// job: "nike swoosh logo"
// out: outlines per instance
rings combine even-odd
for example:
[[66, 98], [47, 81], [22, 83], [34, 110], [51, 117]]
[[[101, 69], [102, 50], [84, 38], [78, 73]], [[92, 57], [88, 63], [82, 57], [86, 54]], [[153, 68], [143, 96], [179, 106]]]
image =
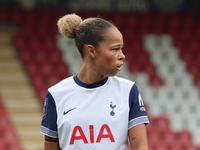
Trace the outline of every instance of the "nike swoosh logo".
[[71, 111], [77, 108], [73, 108], [65, 112], [64, 110], [63, 115], [65, 115]]

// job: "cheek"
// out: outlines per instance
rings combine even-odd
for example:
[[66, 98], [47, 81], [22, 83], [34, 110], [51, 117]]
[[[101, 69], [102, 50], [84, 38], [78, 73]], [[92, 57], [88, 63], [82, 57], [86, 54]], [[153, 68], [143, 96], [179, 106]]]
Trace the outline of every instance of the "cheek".
[[105, 58], [105, 62], [110, 63], [114, 62], [113, 61], [113, 58], [107, 57], [109, 58]]
[[103, 66], [104, 67], [110, 66], [114, 64], [116, 60], [116, 54], [115, 54], [111, 51], [107, 50], [109, 51], [104, 51], [104, 53], [101, 53], [98, 57], [98, 61], [99, 65]]
[[115, 62], [114, 56], [110, 57], [106, 57], [104, 60], [104, 64], [107, 65], [105, 67], [109, 66], [113, 66]]
[[115, 61], [116, 57], [116, 54], [111, 51], [110, 51], [106, 53], [105, 53], [104, 57], [104, 61], [108, 62], [106, 63], [111, 63]]

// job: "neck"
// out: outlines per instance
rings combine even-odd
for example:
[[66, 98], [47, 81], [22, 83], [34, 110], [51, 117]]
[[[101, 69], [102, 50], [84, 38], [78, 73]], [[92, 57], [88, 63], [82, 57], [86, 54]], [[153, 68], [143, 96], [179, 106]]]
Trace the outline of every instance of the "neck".
[[95, 69], [91, 64], [90, 62], [89, 64], [83, 63], [81, 67], [80, 71], [77, 77], [78, 77], [79, 80], [85, 83], [90, 84], [96, 83], [103, 80], [105, 77], [105, 76], [101, 74], [96, 70]]

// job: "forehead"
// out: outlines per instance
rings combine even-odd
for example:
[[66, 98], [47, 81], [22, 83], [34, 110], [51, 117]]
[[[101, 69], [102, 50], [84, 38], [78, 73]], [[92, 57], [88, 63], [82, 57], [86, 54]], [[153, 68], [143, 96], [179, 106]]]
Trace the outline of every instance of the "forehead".
[[123, 38], [121, 32], [115, 27], [111, 28], [109, 30], [105, 32], [105, 36], [106, 42], [113, 43], [119, 43], [117, 44], [121, 43], [119, 44], [123, 43]]

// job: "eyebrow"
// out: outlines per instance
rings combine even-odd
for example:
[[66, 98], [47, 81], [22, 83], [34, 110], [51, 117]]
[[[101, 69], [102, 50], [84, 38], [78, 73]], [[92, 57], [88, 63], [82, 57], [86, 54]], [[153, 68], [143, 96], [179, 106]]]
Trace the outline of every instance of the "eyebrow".
[[[116, 44], [118, 45], [113, 45], [110, 47], [115, 47], [115, 46], [119, 47], [122, 45], [120, 44]], [[123, 47], [124, 47], [124, 43], [122, 46]]]

